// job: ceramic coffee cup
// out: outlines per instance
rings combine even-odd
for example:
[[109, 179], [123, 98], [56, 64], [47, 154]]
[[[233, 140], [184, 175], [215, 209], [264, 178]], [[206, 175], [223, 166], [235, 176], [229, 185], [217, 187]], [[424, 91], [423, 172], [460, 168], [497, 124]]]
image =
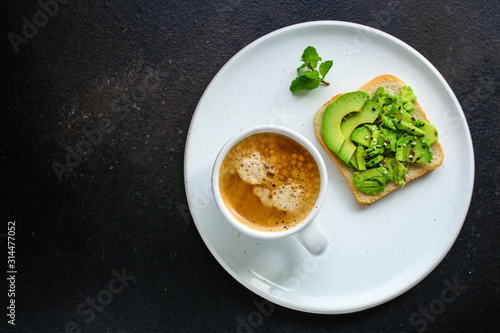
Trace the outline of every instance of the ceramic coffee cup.
[[[311, 254], [316, 256], [320, 255], [327, 249], [328, 245], [327, 237], [319, 225], [314, 219], [318, 213], [325, 199], [328, 180], [326, 167], [321, 155], [312, 143], [300, 134], [285, 127], [269, 125], [262, 125], [242, 131], [231, 138], [222, 148], [217, 156], [213, 167], [211, 181], [214, 198], [219, 209], [227, 221], [240, 232], [249, 236], [256, 238], [269, 240], [292, 236], [295, 236], [300, 242]], [[256, 133], [278, 133], [294, 140], [307, 150], [314, 159], [319, 169], [320, 180], [319, 193], [316, 200], [309, 213], [298, 223], [292, 227], [277, 231], [267, 231], [257, 230], [244, 224], [233, 215], [226, 205], [220, 191], [219, 177], [222, 164], [226, 156], [233, 146], [242, 140]]]

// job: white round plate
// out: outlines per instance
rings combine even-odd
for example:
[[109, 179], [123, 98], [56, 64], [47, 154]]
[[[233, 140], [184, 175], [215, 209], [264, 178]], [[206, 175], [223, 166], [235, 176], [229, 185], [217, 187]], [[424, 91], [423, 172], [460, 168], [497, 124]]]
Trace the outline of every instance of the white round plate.
[[[256, 40], [238, 53], [218, 72], [200, 100], [192, 119], [185, 150], [185, 186], [191, 214], [198, 230], [208, 248], [221, 265], [240, 283], [263, 298], [285, 307], [307, 312], [332, 314], [354, 312], [372, 307], [394, 298], [413, 287], [433, 270], [445, 256], [455, 241], [466, 217], [472, 194], [474, 174], [474, 160], [471, 136], [462, 110], [453, 92], [440, 74], [423, 56], [403, 42], [383, 32], [357, 24], [333, 21], [320, 21], [299, 24], [280, 29]], [[294, 237], [265, 241], [241, 235], [226, 221], [216, 207], [210, 188], [211, 169], [218, 152], [226, 141], [241, 130], [261, 124], [282, 125], [299, 132], [311, 141], [321, 152], [329, 172], [328, 190], [324, 205], [316, 218], [328, 235], [331, 244], [328, 251], [320, 257], [312, 257]], [[315, 138], [313, 127], [313, 115], [323, 104], [336, 94], [355, 90], [371, 79], [381, 74], [391, 74], [400, 78], [413, 89], [430, 122], [438, 129], [445, 157], [441, 167], [411, 182], [369, 206], [362, 206], [356, 202], [342, 175]], [[302, 93], [291, 94], [288, 86], [296, 76], [303, 50], [309, 45], [314, 46], [323, 60], [333, 60], [334, 66], [325, 78], [332, 84]]]

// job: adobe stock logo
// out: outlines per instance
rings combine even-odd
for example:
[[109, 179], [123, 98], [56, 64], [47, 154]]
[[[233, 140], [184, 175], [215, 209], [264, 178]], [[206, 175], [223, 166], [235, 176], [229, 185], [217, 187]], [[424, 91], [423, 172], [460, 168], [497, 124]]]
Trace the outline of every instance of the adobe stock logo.
[[38, 3], [42, 10], [36, 12], [33, 16], [31, 21], [24, 16], [20, 19], [23, 23], [21, 30], [22, 36], [18, 34], [11, 32], [8, 33], [7, 37], [16, 54], [19, 52], [19, 45], [28, 43], [28, 40], [36, 36], [39, 28], [45, 27], [49, 23], [49, 18], [53, 18], [57, 14], [59, 10], [59, 4], [67, 4], [72, 0], [49, 0], [45, 1], [39, 0]]
[[75, 148], [68, 147], [64, 148], [67, 150], [65, 164], [54, 160], [51, 164], [53, 170], [60, 182], [62, 182], [64, 174], [70, 173], [81, 164], [85, 157], [90, 156], [95, 148], [99, 146], [103, 142], [104, 134], [108, 134], [114, 131], [116, 127], [113, 124], [109, 119], [105, 118], [100, 120], [99, 127], [91, 130], [83, 130], [82, 138]]
[[[125, 271], [125, 267], [123, 267], [121, 273], [114, 269], [110, 271], [113, 276], [105, 286], [101, 290], [97, 291], [93, 297], [86, 297], [84, 301], [79, 304], [75, 309], [76, 314], [82, 318], [87, 325], [94, 321], [98, 313], [104, 312], [106, 306], [108, 306], [118, 294], [122, 292], [130, 283], [136, 284], [137, 280], [135, 276], [128, 275]], [[64, 331], [66, 333], [81, 333], [82, 329], [78, 326], [77, 321], [69, 321], [65, 324]]]
[[237, 317], [238, 327], [237, 325], [236, 332], [239, 333], [255, 333], [254, 329], [264, 325], [264, 317], [269, 318], [273, 314], [274, 310], [274, 305], [270, 302], [262, 298], [261, 303], [254, 299], [253, 304], [257, 310], [252, 312], [248, 315], [246, 319], [240, 316]]
[[[467, 286], [460, 283], [456, 277], [453, 282], [453, 283], [445, 279], [443, 282], [445, 286], [441, 291], [439, 299], [438, 297], [430, 301], [427, 306], [420, 306], [417, 312], [412, 313], [409, 317], [408, 322], [417, 332], [422, 333], [426, 331], [430, 323], [434, 322], [439, 315], [443, 314], [447, 306], [453, 303], [467, 288]], [[404, 331], [400, 333], [408, 333]]]

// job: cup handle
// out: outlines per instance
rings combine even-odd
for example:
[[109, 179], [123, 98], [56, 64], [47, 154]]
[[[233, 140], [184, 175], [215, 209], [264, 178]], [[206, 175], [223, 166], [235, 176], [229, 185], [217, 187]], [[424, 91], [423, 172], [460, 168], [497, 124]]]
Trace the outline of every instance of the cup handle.
[[318, 256], [324, 253], [328, 246], [328, 241], [326, 236], [319, 224], [312, 220], [304, 229], [295, 234], [296, 237], [307, 250], [314, 256]]

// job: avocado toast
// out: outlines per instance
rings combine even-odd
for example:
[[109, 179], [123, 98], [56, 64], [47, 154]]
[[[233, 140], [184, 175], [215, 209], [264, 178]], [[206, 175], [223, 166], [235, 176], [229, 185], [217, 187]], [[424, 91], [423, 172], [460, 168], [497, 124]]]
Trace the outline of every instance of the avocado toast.
[[320, 143], [334, 161], [345, 178], [356, 200], [361, 204], [370, 204], [408, 182], [440, 166], [444, 158], [443, 150], [438, 140], [437, 131], [430, 123], [412, 91], [403, 81], [393, 75], [381, 75], [366, 83], [355, 92], [336, 95], [322, 106], [317, 112], [314, 118], [315, 135]]

